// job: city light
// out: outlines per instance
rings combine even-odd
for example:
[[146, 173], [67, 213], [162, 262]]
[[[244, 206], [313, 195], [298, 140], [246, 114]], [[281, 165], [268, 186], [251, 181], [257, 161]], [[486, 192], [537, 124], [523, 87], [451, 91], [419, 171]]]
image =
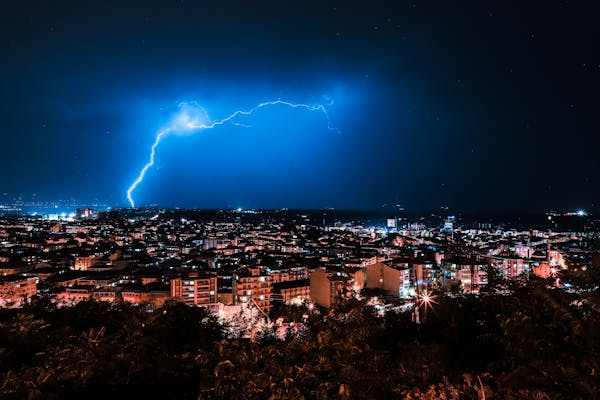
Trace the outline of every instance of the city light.
[[424, 306], [425, 309], [430, 308], [432, 308], [432, 304], [436, 304], [436, 300], [434, 299], [437, 297], [427, 290], [425, 290], [418, 296], [418, 300], [420, 304]]

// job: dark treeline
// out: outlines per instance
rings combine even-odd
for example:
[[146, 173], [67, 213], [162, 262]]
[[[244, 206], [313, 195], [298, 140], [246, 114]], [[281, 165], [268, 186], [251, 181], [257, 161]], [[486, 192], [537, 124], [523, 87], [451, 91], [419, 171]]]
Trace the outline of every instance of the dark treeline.
[[381, 318], [373, 308], [358, 300], [345, 301], [329, 311], [310, 317], [307, 335], [282, 341], [266, 335], [256, 341], [227, 339], [223, 327], [204, 309], [170, 303], [151, 313], [139, 307], [91, 302], [85, 302], [71, 308], [55, 309], [49, 302], [38, 300], [21, 310], [2, 310], [0, 316], [0, 397], [4, 399], [101, 399], [122, 398], [233, 399], [385, 399], [389, 398], [430, 399], [599, 399], [600, 328], [598, 285], [598, 270], [566, 276], [574, 285], [572, 292], [554, 288], [548, 282], [535, 280], [512, 286], [504, 281], [501, 295], [493, 292], [480, 296], [437, 296], [437, 302], [420, 324], [416, 324], [411, 313], [388, 313]]

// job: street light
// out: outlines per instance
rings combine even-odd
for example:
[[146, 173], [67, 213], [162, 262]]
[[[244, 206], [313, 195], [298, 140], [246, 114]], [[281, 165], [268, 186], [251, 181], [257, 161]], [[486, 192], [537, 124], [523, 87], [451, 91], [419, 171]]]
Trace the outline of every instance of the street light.
[[424, 290], [419, 296], [417, 300], [418, 303], [417, 306], [422, 305], [424, 306], [424, 316], [423, 320], [425, 321], [427, 318], [427, 312], [428, 308], [433, 308], [433, 306], [432, 305], [436, 303], [435, 298], [437, 297], [427, 290]]
[[424, 304], [429, 304], [431, 302], [431, 298], [430, 298], [429, 294], [426, 293], [422, 295], [421, 299]]
[[431, 307], [433, 306], [431, 305], [436, 303], [435, 298], [437, 297], [427, 290], [424, 290], [422, 294], [419, 295], [419, 300], [421, 304], [425, 306], [425, 308]]

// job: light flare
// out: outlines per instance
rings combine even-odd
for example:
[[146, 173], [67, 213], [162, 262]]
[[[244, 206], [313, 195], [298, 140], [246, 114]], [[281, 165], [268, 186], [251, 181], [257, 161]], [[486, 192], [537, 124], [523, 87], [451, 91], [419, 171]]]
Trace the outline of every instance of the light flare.
[[437, 304], [437, 301], [435, 300], [437, 296], [436, 296], [429, 291], [428, 290], [424, 290], [422, 294], [419, 295], [417, 300], [420, 304], [424, 306], [425, 309], [429, 308], [433, 308], [433, 304]]

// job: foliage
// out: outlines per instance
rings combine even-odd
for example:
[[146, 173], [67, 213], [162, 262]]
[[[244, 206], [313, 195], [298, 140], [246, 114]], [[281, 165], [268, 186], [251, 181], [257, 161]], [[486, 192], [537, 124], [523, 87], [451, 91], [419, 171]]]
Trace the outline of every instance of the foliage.
[[21, 310], [1, 310], [0, 315], [0, 397], [4, 399], [112, 398], [247, 399], [377, 399], [381, 398], [438, 399], [598, 399], [600, 320], [597, 306], [590, 300], [582, 301], [580, 294], [551, 287], [543, 280], [532, 280], [504, 291], [477, 296], [439, 296], [425, 323], [415, 324], [410, 313], [389, 312], [383, 317], [364, 302], [353, 299], [337, 305], [328, 312], [310, 315], [306, 334], [279, 340], [274, 339], [271, 328], [266, 326], [256, 340], [228, 339], [216, 318], [203, 309], [170, 303], [151, 313], [140, 307], [92, 302], [81, 303], [73, 308], [56, 308], [41, 300]]

